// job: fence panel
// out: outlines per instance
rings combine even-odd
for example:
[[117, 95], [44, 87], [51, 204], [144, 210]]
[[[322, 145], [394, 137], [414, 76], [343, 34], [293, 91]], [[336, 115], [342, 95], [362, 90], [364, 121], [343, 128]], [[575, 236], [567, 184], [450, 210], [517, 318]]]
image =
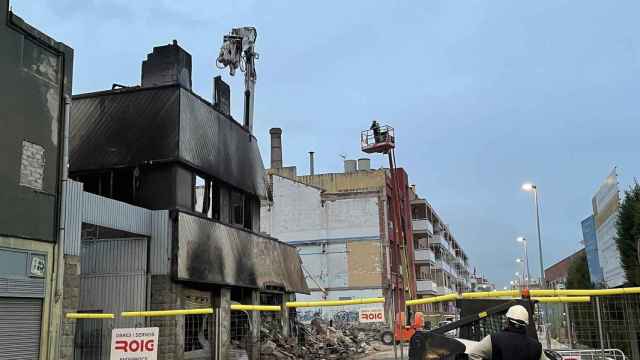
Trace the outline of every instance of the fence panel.
[[[547, 304], [547, 321], [549, 325], [549, 332], [554, 342], [555, 347], [566, 348], [603, 350], [601, 349], [616, 349], [622, 352], [629, 359], [640, 360], [640, 294], [635, 294], [603, 296], [593, 297], [591, 302], [585, 303], [553, 304]], [[598, 306], [600, 311], [600, 323], [598, 319]], [[602, 332], [602, 342], [601, 340], [600, 328]]]
[[93, 360], [108, 359], [112, 331], [114, 324], [114, 319], [77, 319], [75, 326], [74, 351], [73, 360]]

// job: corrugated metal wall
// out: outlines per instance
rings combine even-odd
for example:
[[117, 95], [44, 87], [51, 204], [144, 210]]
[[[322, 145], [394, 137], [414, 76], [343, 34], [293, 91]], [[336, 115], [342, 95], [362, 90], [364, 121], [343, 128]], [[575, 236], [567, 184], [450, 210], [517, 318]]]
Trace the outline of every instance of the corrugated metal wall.
[[82, 222], [88, 223], [138, 234], [149, 236], [151, 235], [151, 211], [140, 207], [130, 205], [126, 203], [85, 192], [83, 198]]
[[72, 180], [68, 180], [63, 183], [65, 222], [65, 236], [64, 251], [65, 255], [69, 255], [80, 256], [81, 231], [82, 223], [83, 199], [83, 184]]
[[[81, 281], [80, 306], [82, 310], [93, 310], [118, 313], [124, 311], [145, 310], [146, 304], [147, 238], [127, 238], [121, 239], [86, 240], [82, 242], [81, 262]], [[116, 318], [114, 325], [121, 327], [132, 327], [141, 321], [134, 319]]]
[[151, 274], [168, 274], [170, 269], [171, 230], [168, 210], [161, 210], [153, 211], [89, 193], [83, 192], [82, 183], [70, 180], [64, 184], [65, 198], [65, 255], [72, 255], [77, 256], [81, 255], [81, 228], [83, 222], [107, 227], [143, 235], [150, 236], [150, 270]]
[[152, 211], [152, 227], [151, 232], [150, 255], [149, 261], [150, 267], [149, 271], [151, 275], [169, 274], [170, 270], [171, 250], [171, 231], [168, 210]]
[[181, 280], [212, 284], [224, 284], [232, 286], [261, 287], [268, 285], [281, 286], [292, 292], [307, 292], [307, 286], [300, 264], [300, 258], [295, 248], [280, 241], [211, 220], [179, 211], [178, 216], [178, 229], [177, 272], [176, 277]]
[[180, 103], [179, 158], [195, 166], [213, 176], [240, 189], [258, 196], [266, 199], [265, 171], [256, 138], [247, 132], [240, 124], [216, 111], [211, 105], [187, 90], [180, 88]]

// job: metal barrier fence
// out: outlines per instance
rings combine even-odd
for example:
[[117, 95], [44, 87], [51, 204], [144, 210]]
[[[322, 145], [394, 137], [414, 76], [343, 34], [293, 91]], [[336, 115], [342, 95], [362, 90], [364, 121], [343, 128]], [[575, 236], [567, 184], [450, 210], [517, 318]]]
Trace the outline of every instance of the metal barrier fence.
[[[616, 349], [631, 359], [640, 360], [640, 294], [628, 294], [624, 295], [604, 296], [593, 297], [591, 302], [587, 303], [547, 304], [547, 318], [549, 331], [552, 338], [568, 348], [587, 349], [594, 349], [600, 351], [600, 358], [602, 358], [602, 349]], [[621, 358], [606, 356], [604, 358]]]
[[626, 360], [628, 359], [621, 350], [617, 349], [605, 349], [603, 350], [554, 350], [564, 359], [596, 360]]
[[[158, 350], [168, 353], [182, 353], [190, 359], [211, 358], [220, 350], [219, 338], [229, 338], [229, 354], [218, 358], [239, 359], [271, 359], [279, 353], [304, 354], [310, 359], [331, 356], [350, 358], [351, 354], [369, 352], [379, 344], [382, 333], [389, 329], [390, 320], [370, 323], [361, 321], [359, 311], [366, 309], [382, 309], [384, 300], [379, 298], [318, 302], [289, 302], [285, 313], [277, 303], [283, 303], [281, 298], [267, 296], [259, 300], [266, 305], [246, 305], [232, 304], [230, 314], [215, 314], [213, 309], [176, 310], [155, 312], [146, 311], [117, 314], [67, 314], [75, 320], [74, 360], [104, 359], [109, 357], [111, 333], [114, 328], [133, 327], [160, 327]], [[620, 353], [627, 358], [639, 360], [640, 326], [640, 293], [626, 294], [563, 298], [539, 298], [552, 304], [539, 304], [538, 308], [545, 307], [547, 327], [554, 340], [552, 344], [560, 353], [569, 351], [561, 347], [584, 349], [580, 359], [619, 359]], [[462, 328], [457, 335], [469, 339], [478, 340], [505, 327], [505, 319], [503, 313], [485, 317], [468, 327], [468, 334], [462, 334]], [[452, 294], [436, 298], [411, 300], [408, 307], [444, 301], [488, 297], [476, 294]], [[494, 292], [495, 297], [513, 297], [512, 292]], [[282, 318], [286, 315], [289, 319], [288, 323]]]
[[112, 319], [77, 319], [75, 327], [75, 333], [73, 357], [74, 360], [88, 360], [108, 358], [109, 354], [108, 352], [110, 344], [111, 332], [114, 327]]

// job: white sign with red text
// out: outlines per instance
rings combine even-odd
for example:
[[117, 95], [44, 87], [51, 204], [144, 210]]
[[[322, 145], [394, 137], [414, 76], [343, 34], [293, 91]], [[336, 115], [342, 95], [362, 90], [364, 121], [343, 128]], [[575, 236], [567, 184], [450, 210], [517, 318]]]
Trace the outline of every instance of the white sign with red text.
[[157, 352], [159, 329], [157, 326], [150, 328], [125, 328], [112, 330], [110, 360], [157, 360]]
[[372, 309], [359, 309], [359, 322], [364, 323], [380, 322], [384, 322], [384, 308], [374, 308]]

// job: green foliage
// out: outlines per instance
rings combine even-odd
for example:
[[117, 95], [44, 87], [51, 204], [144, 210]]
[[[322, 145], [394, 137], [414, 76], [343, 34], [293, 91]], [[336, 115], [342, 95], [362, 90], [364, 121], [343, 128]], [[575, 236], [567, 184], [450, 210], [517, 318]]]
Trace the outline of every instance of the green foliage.
[[640, 238], [640, 186], [637, 182], [626, 191], [621, 205], [617, 222], [617, 232], [616, 241], [621, 258], [621, 264], [625, 272], [628, 286], [640, 286], [640, 266], [638, 262], [638, 241]]
[[587, 260], [585, 252], [581, 252], [576, 258], [574, 258], [569, 267], [568, 272], [566, 286], [567, 289], [591, 289], [595, 286], [591, 283]]

